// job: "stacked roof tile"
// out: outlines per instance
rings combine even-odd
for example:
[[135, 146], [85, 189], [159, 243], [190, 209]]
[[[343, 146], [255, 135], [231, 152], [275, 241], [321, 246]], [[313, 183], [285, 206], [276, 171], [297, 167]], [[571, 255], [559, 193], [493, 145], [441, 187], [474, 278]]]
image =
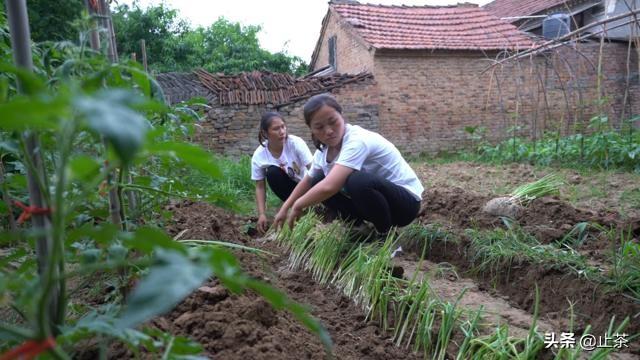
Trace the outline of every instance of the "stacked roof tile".
[[344, 3], [331, 3], [331, 8], [353, 27], [362, 38], [377, 49], [482, 50], [501, 50], [505, 49], [518, 50], [531, 47], [533, 43], [529, 37], [511, 24], [493, 15], [485, 9], [466, 4], [458, 6], [385, 6], [350, 2]]
[[[571, 0], [494, 0], [483, 7], [499, 18], [505, 18], [523, 16], [528, 16], [540, 13], [552, 8], [560, 6], [566, 3], [571, 3], [576, 2]], [[512, 23], [518, 21], [518, 18], [514, 18], [505, 20]]]
[[202, 84], [217, 95], [220, 105], [228, 105], [243, 104], [247, 105], [266, 104], [281, 105], [300, 100], [322, 92], [326, 92], [349, 83], [374, 78], [370, 73], [361, 73], [356, 75], [340, 74], [334, 74], [327, 76], [296, 78], [288, 74], [255, 71], [248, 73], [242, 73], [235, 75], [228, 75], [212, 74], [201, 69], [194, 71]]

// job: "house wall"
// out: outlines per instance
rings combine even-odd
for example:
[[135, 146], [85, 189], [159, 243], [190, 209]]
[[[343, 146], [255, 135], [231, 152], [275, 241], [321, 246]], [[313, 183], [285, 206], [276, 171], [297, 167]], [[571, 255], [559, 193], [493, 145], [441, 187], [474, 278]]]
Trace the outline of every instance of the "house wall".
[[[483, 72], [490, 63], [485, 55], [475, 52], [377, 52], [374, 75], [380, 90], [380, 131], [403, 151], [414, 154], [457, 150], [470, 145], [469, 135], [465, 131], [465, 127], [481, 126], [487, 129], [487, 138], [496, 141], [510, 136], [508, 129], [517, 128], [520, 135], [540, 137], [545, 131], [559, 131], [565, 135], [582, 128], [586, 132], [589, 119], [594, 115], [602, 112], [608, 115], [612, 123], [619, 126], [621, 117], [629, 118], [630, 110], [638, 108], [637, 90], [632, 91], [627, 98], [627, 104], [623, 103], [626, 68], [627, 44], [605, 44], [602, 61], [602, 96], [598, 96], [598, 63], [599, 43], [578, 44], [579, 52], [567, 49], [498, 67], [493, 71]], [[637, 59], [633, 56], [630, 64], [637, 64]]]
[[338, 14], [330, 10], [328, 21], [325, 30], [321, 35], [321, 44], [316, 61], [311, 72], [323, 67], [329, 65], [329, 38], [335, 35], [337, 39], [336, 50], [337, 73], [356, 74], [365, 71], [373, 72], [373, 49], [369, 50], [369, 46], [354, 32], [351, 25]]
[[[304, 122], [303, 113], [304, 99], [275, 109], [271, 104], [259, 105], [244, 105], [222, 106], [211, 102], [212, 107], [207, 116], [201, 123], [195, 137], [196, 141], [215, 153], [222, 153], [233, 156], [242, 155], [252, 155], [258, 144], [258, 133], [260, 116], [265, 112], [276, 110], [280, 112], [285, 119], [289, 133], [299, 136], [306, 140], [311, 150], [315, 150], [310, 138], [310, 131]], [[331, 92], [343, 107], [343, 115], [347, 121], [374, 130], [379, 129], [378, 101], [379, 97], [376, 85], [372, 79], [347, 84], [342, 87], [334, 89]]]

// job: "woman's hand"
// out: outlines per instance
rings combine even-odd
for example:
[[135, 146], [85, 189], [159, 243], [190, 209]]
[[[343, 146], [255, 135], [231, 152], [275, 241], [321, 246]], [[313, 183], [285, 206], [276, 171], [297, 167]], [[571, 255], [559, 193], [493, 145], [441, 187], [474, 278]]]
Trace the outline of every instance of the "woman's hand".
[[278, 212], [275, 217], [272, 226], [277, 230], [279, 230], [283, 225], [287, 218], [287, 214], [288, 210], [284, 207], [282, 207]]
[[257, 225], [257, 229], [258, 231], [261, 235], [265, 233], [267, 231], [268, 227], [268, 220], [266, 215], [265, 214], [261, 214], [258, 219]]
[[287, 217], [287, 223], [290, 229], [293, 229], [294, 226], [296, 221], [301, 217], [303, 210], [301, 207], [296, 204], [294, 204], [288, 216]]

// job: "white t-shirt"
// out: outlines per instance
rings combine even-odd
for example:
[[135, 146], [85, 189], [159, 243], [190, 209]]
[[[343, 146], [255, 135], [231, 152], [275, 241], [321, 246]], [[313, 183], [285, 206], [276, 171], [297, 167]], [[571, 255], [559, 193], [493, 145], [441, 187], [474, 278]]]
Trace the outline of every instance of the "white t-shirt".
[[356, 125], [346, 124], [341, 150], [336, 159], [330, 163], [326, 162], [327, 151], [316, 150], [313, 158], [312, 173], [322, 171], [325, 176], [329, 173], [334, 164], [339, 164], [359, 171], [376, 174], [405, 189], [412, 193], [417, 200], [421, 200], [424, 189], [416, 174], [393, 144], [379, 134], [365, 129]]
[[279, 167], [286, 171], [293, 181], [299, 182], [305, 175], [307, 171], [306, 165], [312, 163], [312, 155], [306, 143], [299, 137], [292, 135], [288, 135], [282, 152], [279, 158], [275, 158], [268, 149], [268, 142], [265, 142], [265, 146], [259, 146], [254, 152], [251, 163], [252, 171], [251, 180], [261, 180], [265, 179], [265, 170], [270, 166], [274, 165]]

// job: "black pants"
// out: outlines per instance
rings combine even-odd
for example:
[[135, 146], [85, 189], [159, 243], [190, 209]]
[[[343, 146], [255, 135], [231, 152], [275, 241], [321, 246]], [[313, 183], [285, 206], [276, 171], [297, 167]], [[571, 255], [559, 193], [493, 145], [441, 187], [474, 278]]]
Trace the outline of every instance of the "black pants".
[[[407, 190], [375, 174], [354, 171], [347, 179], [344, 188], [346, 195], [340, 192], [323, 202], [324, 205], [337, 211], [343, 219], [356, 221], [361, 220], [366, 220], [374, 224], [378, 232], [385, 233], [393, 226], [406, 226], [416, 218], [420, 208], [420, 202]], [[322, 180], [325, 176], [313, 177], [313, 185]]]
[[268, 184], [271, 189], [283, 202], [287, 200], [296, 186], [298, 184], [290, 178], [280, 167], [273, 165], [268, 167], [265, 171], [265, 176]]

